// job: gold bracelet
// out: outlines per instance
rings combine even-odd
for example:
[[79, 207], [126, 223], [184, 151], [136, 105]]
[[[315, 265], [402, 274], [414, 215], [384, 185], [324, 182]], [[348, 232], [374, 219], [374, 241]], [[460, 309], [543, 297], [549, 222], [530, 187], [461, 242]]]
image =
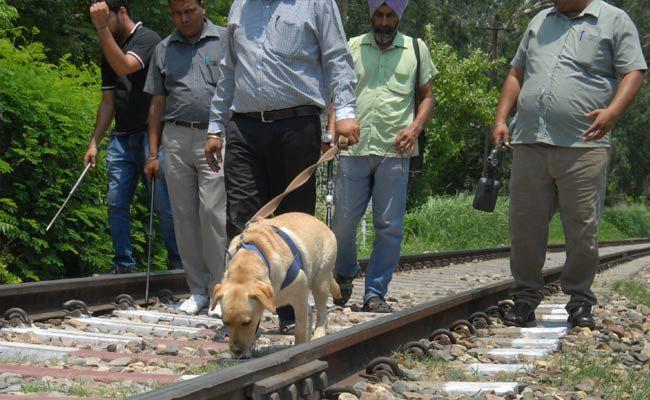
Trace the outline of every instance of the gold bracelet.
[[493, 127], [494, 128], [495, 128], [501, 125], [506, 125], [506, 126], [508, 125], [504, 122], [498, 122], [494, 124]]
[[148, 161], [150, 161], [157, 160], [158, 156], [157, 154], [155, 155], [150, 155], [147, 160]]

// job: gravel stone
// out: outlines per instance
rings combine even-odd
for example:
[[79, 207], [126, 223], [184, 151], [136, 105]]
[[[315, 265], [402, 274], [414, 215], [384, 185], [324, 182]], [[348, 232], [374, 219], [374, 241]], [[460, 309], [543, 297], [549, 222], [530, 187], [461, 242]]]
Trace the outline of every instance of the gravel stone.
[[120, 357], [109, 362], [109, 365], [112, 366], [126, 366], [130, 364], [133, 360], [129, 357]]

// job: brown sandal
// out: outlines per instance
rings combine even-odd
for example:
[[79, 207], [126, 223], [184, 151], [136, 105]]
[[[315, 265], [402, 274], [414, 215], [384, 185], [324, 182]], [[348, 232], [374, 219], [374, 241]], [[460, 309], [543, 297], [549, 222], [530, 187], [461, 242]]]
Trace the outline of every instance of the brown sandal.
[[392, 313], [393, 311], [391, 306], [386, 302], [384, 298], [378, 296], [374, 296], [367, 300], [364, 305], [361, 309], [362, 312], [385, 313]]

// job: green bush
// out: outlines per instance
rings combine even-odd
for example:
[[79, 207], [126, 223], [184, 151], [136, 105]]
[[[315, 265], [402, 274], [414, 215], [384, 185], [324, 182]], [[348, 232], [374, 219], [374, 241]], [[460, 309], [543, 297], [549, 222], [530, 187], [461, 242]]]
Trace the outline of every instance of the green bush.
[[[3, 127], [0, 133], [0, 282], [5, 283], [76, 276], [85, 276], [98, 272], [106, 272], [112, 268], [112, 245], [107, 231], [106, 180], [102, 160], [94, 171], [89, 172], [66, 208], [49, 232], [45, 233], [45, 227], [67, 195], [82, 169], [81, 160], [91, 133], [100, 96], [98, 72], [96, 67], [76, 67], [63, 58], [57, 66], [46, 61], [43, 47], [39, 42], [17, 47], [8, 39], [0, 39], [0, 107]], [[145, 241], [142, 224], [136, 222], [133, 230], [137, 256], [141, 257]], [[140, 205], [134, 209], [134, 221], [146, 221], [146, 206]]]
[[94, 120], [94, 115], [99, 96], [96, 70], [75, 68], [64, 60], [58, 65], [46, 63], [42, 45], [38, 43], [17, 47], [8, 39], [0, 39], [0, 108], [3, 113], [3, 129], [1, 137], [0, 161], [0, 279], [4, 282], [13, 282], [65, 275], [71, 269], [83, 270], [90, 266], [98, 268], [106, 267], [104, 254], [111, 251], [103, 233], [106, 215], [102, 202], [105, 183], [103, 174], [93, 173], [88, 176], [59, 220], [46, 235], [45, 227], [76, 179], [81, 167], [81, 156]]
[[[9, 29], [13, 26], [13, 22], [18, 18], [18, 14], [16, 9], [6, 3], [6, 0], [0, 0], [0, 31], [4, 30]], [[1, 34], [0, 32], [0, 36], [4, 36]]]
[[503, 64], [503, 60], [492, 63], [484, 52], [477, 50], [465, 58], [461, 56], [449, 45], [436, 40], [431, 28], [428, 27], [427, 43], [433, 60], [440, 73], [433, 80], [434, 93], [436, 98], [436, 108], [432, 119], [426, 128], [427, 138], [424, 170], [417, 179], [409, 197], [409, 208], [413, 208], [426, 202], [430, 196], [448, 194], [473, 190], [482, 168], [482, 154], [485, 135], [490, 125], [499, 95], [497, 89], [490, 87], [489, 73]]

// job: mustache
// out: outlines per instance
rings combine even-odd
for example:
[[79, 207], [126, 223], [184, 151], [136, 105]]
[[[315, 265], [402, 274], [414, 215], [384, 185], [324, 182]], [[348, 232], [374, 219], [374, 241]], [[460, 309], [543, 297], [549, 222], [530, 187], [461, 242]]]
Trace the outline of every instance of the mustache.
[[396, 27], [397, 26], [387, 25], [375, 25], [374, 24], [373, 29], [375, 33], [384, 34], [391, 34], [395, 31]]

